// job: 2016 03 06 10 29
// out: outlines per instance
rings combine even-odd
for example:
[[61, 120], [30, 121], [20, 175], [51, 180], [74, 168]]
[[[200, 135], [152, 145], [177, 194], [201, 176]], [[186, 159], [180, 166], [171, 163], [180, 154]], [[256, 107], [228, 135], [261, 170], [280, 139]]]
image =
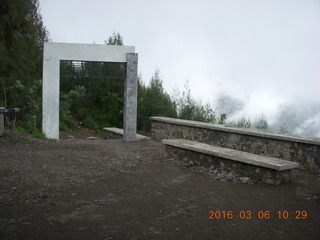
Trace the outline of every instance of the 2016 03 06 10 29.
[[238, 211], [228, 210], [210, 210], [208, 219], [212, 220], [227, 219], [231, 220], [232, 219], [242, 219], [246, 220], [255, 219], [265, 219], [263, 220], [272, 219], [288, 219], [303, 220], [307, 219], [308, 215], [308, 212], [304, 210], [294, 210], [296, 211], [281, 210], [273, 212], [268, 210], [255, 211], [245, 210]]

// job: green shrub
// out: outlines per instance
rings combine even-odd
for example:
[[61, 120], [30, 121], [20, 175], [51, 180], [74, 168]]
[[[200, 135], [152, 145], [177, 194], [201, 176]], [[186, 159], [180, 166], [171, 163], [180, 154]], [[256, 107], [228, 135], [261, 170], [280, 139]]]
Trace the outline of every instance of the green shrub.
[[83, 122], [83, 125], [91, 129], [95, 129], [94, 130], [97, 128], [97, 124], [94, 120], [91, 114], [86, 114], [88, 115], [84, 118], [82, 124]]
[[227, 115], [228, 114], [223, 113], [221, 114], [220, 115], [220, 116], [218, 120], [218, 124], [224, 125], [226, 123]]
[[285, 134], [291, 133], [290, 132], [288, 125], [285, 123], [283, 123], [280, 127], [280, 133]]
[[256, 128], [260, 130], [266, 130], [264, 131], [268, 130], [268, 122], [265, 116], [262, 114], [259, 118], [255, 125], [255, 129]]
[[252, 126], [251, 120], [250, 119], [246, 119], [243, 115], [243, 117], [236, 121], [229, 122], [227, 125], [228, 126], [242, 128], [251, 128]]
[[31, 134], [33, 137], [41, 139], [45, 139], [45, 135], [42, 133], [40, 129], [33, 125], [33, 123], [31, 122], [23, 121], [21, 125], [15, 128], [16, 129], [21, 133], [24, 134]]
[[64, 131], [65, 130], [75, 130], [76, 128], [76, 121], [72, 115], [71, 108], [77, 106], [85, 97], [86, 89], [82, 86], [77, 86], [73, 89], [72, 89], [67, 93], [60, 92], [60, 110], [59, 108], [60, 115], [60, 119], [59, 126], [60, 130]]
[[65, 131], [69, 130], [69, 128], [67, 124], [66, 125], [65, 121], [61, 121], [60, 119], [59, 124], [59, 128], [61, 131]]

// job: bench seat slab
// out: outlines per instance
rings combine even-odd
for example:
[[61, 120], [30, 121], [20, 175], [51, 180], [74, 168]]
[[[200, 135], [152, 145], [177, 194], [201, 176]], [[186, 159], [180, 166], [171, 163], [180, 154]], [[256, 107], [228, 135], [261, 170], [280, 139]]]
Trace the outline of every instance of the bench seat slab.
[[202, 165], [207, 167], [211, 166], [218, 167], [222, 167], [233, 170], [238, 173], [244, 176], [249, 177], [255, 180], [277, 185], [284, 182], [290, 182], [291, 178], [291, 169], [298, 168], [299, 164], [294, 162], [273, 158], [263, 156], [215, 146], [181, 139], [165, 139], [161, 141], [164, 143], [167, 154], [171, 155], [181, 160], [187, 161], [191, 160], [199, 165]]

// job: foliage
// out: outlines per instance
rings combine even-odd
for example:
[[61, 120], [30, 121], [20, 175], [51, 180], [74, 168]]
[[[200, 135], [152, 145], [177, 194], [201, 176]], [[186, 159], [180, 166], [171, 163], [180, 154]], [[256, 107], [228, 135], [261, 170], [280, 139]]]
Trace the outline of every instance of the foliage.
[[39, 6], [38, 0], [2, 0], [0, 3], [0, 89], [0, 105], [7, 107], [16, 107], [21, 108], [21, 112], [17, 116], [20, 123], [19, 130], [38, 135], [41, 124], [41, 91], [42, 83], [41, 79], [42, 71], [42, 56], [43, 42], [48, 40], [48, 33], [43, 25], [41, 16], [38, 10]]
[[289, 133], [289, 128], [287, 124], [285, 123], [283, 123], [280, 127], [280, 133], [287, 134]]
[[218, 120], [218, 124], [224, 125], [226, 123], [227, 115], [228, 114], [223, 113], [221, 114], [220, 115], [220, 116]]
[[45, 137], [44, 135], [39, 128], [33, 125], [32, 122], [27, 121], [23, 121], [20, 126], [19, 125], [16, 129], [21, 133], [26, 134], [30, 134], [34, 137], [44, 139]]
[[119, 97], [118, 93], [114, 93], [108, 92], [101, 100], [103, 104], [103, 106], [107, 106], [103, 109], [101, 109], [102, 114], [106, 116], [106, 122], [111, 126], [121, 127], [123, 123], [123, 112], [124, 102], [122, 97]]
[[163, 86], [163, 82], [160, 76], [160, 71], [156, 70], [148, 86], [145, 86], [141, 79], [141, 75], [139, 78], [138, 85], [138, 128], [144, 132], [150, 132], [151, 125], [149, 117], [152, 116], [160, 116], [173, 117], [177, 117], [176, 111], [174, 103], [171, 99], [170, 95], [165, 92]]
[[107, 42], [106, 40], [105, 43], [105, 44], [110, 45], [118, 45], [122, 46], [123, 44], [123, 39], [121, 35], [119, 34], [121, 33], [115, 33], [114, 30], [112, 36], [109, 37]]
[[[31, 87], [34, 81], [41, 78], [42, 68], [42, 54], [43, 42], [48, 40], [48, 34], [43, 25], [41, 16], [38, 10], [39, 5], [38, 0], [26, 0], [22, 1], [18, 0], [2, 0], [0, 3], [0, 55], [0, 74], [2, 91], [1, 91], [4, 96], [1, 97], [2, 104], [21, 106], [24, 101], [19, 101], [21, 96], [21, 88], [18, 87], [17, 81], [19, 81], [26, 91], [30, 87]], [[5, 98], [7, 102], [3, 102]]]
[[122, 63], [98, 62], [77, 62], [63, 61], [61, 65], [61, 73], [63, 73], [60, 79], [60, 94], [63, 96], [68, 95], [70, 90], [73, 90], [75, 86], [80, 86], [86, 91], [77, 99], [71, 99], [73, 104], [68, 103], [68, 98], [61, 97], [60, 110], [64, 106], [68, 107], [61, 110], [67, 114], [65, 115], [61, 114], [60, 120], [63, 119], [66, 121], [60, 121], [60, 129], [75, 129], [75, 119], [83, 123], [83, 125], [97, 131], [101, 131], [105, 127], [111, 126], [116, 127], [122, 127], [123, 119], [123, 102], [125, 71], [125, 65]]
[[268, 122], [266, 118], [263, 114], [261, 114], [257, 121], [256, 120], [255, 124], [252, 124], [251, 120], [247, 118], [244, 117], [246, 116], [243, 116], [239, 119], [237, 121], [233, 121], [226, 124], [228, 126], [242, 128], [254, 128], [260, 130], [264, 130], [264, 131], [268, 130]]
[[268, 130], [268, 122], [265, 116], [262, 113], [258, 119], [255, 125], [255, 128], [261, 130], [266, 130], [264, 131]]
[[67, 93], [61, 92], [60, 95], [60, 110], [59, 108], [60, 114], [60, 119], [59, 126], [60, 130], [66, 130], [68, 129], [75, 130], [76, 126], [76, 122], [72, 116], [71, 109], [72, 106], [77, 106], [79, 103], [83, 98], [85, 96], [86, 90], [83, 86], [78, 86], [74, 88], [76, 89], [72, 89]]
[[251, 128], [252, 126], [251, 120], [250, 119], [246, 119], [244, 116], [242, 117], [238, 120], [235, 123], [235, 121], [228, 123], [228, 126], [243, 128]]
[[184, 90], [181, 92], [177, 89], [174, 90], [174, 93], [172, 97], [174, 99], [174, 103], [176, 107], [177, 113], [178, 118], [197, 121], [208, 122], [214, 123], [215, 121], [215, 114], [209, 103], [205, 104], [192, 98], [191, 93], [191, 92], [188, 81], [187, 81], [184, 86]]

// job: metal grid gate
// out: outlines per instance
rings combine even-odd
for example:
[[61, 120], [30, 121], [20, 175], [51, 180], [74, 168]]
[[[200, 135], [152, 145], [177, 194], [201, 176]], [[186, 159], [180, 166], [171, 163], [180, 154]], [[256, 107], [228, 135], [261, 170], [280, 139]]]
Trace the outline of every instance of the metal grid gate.
[[126, 78], [126, 63], [110, 62], [79, 61], [61, 60], [60, 63], [60, 90], [63, 92], [68, 92], [73, 89], [77, 86], [84, 86], [87, 90], [94, 89], [93, 97], [95, 98], [105, 94], [106, 91], [115, 92], [121, 97], [123, 97], [124, 89], [124, 82]]

